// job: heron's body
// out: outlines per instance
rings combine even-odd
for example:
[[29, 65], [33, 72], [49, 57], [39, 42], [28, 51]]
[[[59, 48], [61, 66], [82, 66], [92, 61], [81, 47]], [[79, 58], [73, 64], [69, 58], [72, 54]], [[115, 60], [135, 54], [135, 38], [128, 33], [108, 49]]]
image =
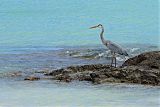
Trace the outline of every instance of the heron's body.
[[116, 59], [115, 55], [116, 53], [122, 55], [128, 56], [127, 52], [120, 46], [119, 45], [112, 42], [108, 40], [105, 40], [103, 36], [104, 30], [103, 26], [100, 24], [98, 25], [90, 28], [97, 28], [97, 27], [101, 28], [102, 32], [101, 30], [100, 37], [102, 42], [111, 52], [113, 56], [112, 59], [111, 66], [113, 63], [113, 58], [115, 58], [115, 68], [116, 66]]
[[[107, 40], [105, 44], [105, 46], [107, 46], [110, 51], [113, 52], [117, 53], [118, 54], [128, 56], [127, 52], [120, 46], [119, 45], [112, 42], [108, 40]], [[104, 44], [104, 43], [103, 42], [103, 44]]]

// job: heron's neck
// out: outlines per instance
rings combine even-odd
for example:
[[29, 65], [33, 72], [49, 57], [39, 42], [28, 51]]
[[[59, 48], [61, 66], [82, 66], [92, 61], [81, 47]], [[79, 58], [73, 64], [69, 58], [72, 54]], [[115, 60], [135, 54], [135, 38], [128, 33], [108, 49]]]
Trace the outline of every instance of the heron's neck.
[[102, 30], [100, 34], [100, 37], [103, 43], [104, 43], [105, 40], [103, 36], [104, 30], [103, 26], [102, 29]]

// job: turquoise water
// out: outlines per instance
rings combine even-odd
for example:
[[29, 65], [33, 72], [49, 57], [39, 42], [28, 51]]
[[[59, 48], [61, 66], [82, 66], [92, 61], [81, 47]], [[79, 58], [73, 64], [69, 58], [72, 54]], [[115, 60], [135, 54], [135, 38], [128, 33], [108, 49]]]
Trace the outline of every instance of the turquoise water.
[[160, 87], [143, 86], [137, 85], [114, 84], [102, 85], [92, 85], [88, 83], [82, 82], [79, 83], [75, 82], [67, 84], [65, 83], [60, 83], [52, 81], [39, 81], [35, 82], [27, 81], [21, 81], [15, 82], [13, 81], [8, 83], [8, 86], [4, 83], [1, 84], [0, 92], [4, 92], [0, 94], [1, 95], [0, 100], [0, 106], [3, 107], [11, 107], [9, 106], [16, 107], [158, 107], [160, 99], [159, 98], [159, 91]]
[[129, 57], [117, 56], [118, 64], [119, 66], [127, 59], [144, 52], [159, 50], [160, 43], [159, 42], [158, 15], [158, 0], [100, 0], [57, 0], [0, 0], [0, 85], [0, 106], [5, 107], [34, 107], [36, 106], [41, 107], [45, 106], [50, 107], [73, 107], [77, 106], [84, 107], [127, 107], [159, 107], [159, 91], [160, 87], [145, 86], [129, 84], [110, 84], [94, 85], [87, 82], [83, 82], [61, 83], [51, 80], [44, 80], [29, 82], [31, 81], [23, 81], [23, 78], [11, 78], [8, 74], [19, 71], [29, 73], [40, 70], [51, 70], [72, 65], [94, 64], [99, 63], [106, 64], [110, 64], [110, 59], [111, 55], [108, 49], [102, 46], [99, 36], [99, 30], [89, 30], [89, 27], [100, 23], [104, 25], [105, 29], [105, 36], [106, 38], [122, 45], [126, 49], [129, 54]]
[[97, 30], [88, 30], [89, 27], [100, 23], [104, 25], [105, 29], [105, 34], [106, 38], [119, 43], [136, 43], [153, 44], [158, 45], [159, 38], [158, 19], [158, 0], [120, 0], [122, 1], [116, 0], [76, 0], [78, 1], [72, 0], [67, 1], [65, 0], [46, 0], [48, 1], [40, 0], [1, 0], [0, 3], [0, 46], [57, 46], [61, 45], [64, 46], [87, 45], [100, 44], [100, 42]]

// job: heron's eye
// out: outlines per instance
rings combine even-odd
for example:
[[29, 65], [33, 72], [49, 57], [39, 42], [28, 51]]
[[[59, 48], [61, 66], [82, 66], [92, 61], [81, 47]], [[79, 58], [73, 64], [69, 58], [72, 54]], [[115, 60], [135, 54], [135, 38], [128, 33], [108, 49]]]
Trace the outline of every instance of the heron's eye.
[[100, 25], [99, 23], [98, 27], [102, 27], [101, 23]]

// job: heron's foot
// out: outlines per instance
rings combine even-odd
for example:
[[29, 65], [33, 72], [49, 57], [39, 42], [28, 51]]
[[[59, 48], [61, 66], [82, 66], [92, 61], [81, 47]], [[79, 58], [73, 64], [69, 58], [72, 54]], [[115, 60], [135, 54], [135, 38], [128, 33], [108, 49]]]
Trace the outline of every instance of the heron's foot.
[[116, 64], [115, 66], [111, 65], [109, 66], [112, 68], [116, 68]]
[[110, 70], [113, 71], [115, 69], [113, 68], [117, 68], [115, 66], [111, 65], [110, 66]]

